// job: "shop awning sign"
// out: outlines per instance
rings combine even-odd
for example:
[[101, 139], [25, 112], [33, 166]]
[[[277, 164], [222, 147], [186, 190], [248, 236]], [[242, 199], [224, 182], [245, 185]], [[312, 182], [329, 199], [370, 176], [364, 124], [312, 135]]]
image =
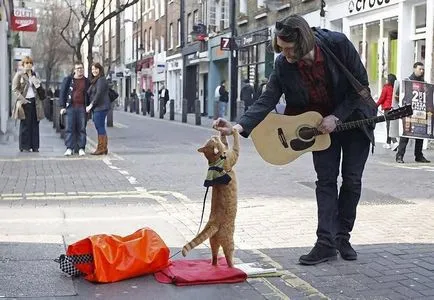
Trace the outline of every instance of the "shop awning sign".
[[393, 4], [398, 3], [398, 0], [349, 0], [348, 3], [348, 10], [349, 14], [353, 15], [359, 13], [364, 12], [375, 9], [384, 7]]
[[13, 14], [11, 18], [11, 27], [12, 31], [17, 31], [36, 32], [37, 30], [37, 20], [35, 16], [34, 18], [33, 10], [28, 8], [16, 7], [18, 8], [14, 8], [14, 10]]

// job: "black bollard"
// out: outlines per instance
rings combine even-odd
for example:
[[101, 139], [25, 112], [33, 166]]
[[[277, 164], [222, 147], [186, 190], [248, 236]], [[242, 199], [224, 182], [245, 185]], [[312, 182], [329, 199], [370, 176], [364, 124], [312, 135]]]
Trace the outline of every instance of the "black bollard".
[[200, 100], [196, 99], [198, 100], [195, 100], [195, 124], [197, 125], [201, 125], [201, 113], [200, 104]]
[[136, 103], [136, 114], [139, 114], [140, 112], [140, 99], [137, 98]]
[[129, 98], [125, 97], [124, 102], [124, 111], [127, 112], [128, 110], [128, 99]]
[[214, 120], [216, 120], [219, 116], [219, 103], [220, 102], [216, 101], [214, 103]]
[[187, 123], [187, 106], [188, 100], [184, 98], [182, 104], [182, 123]]
[[162, 119], [164, 118], [165, 110], [165, 105], [164, 98], [159, 98], [159, 118]]
[[150, 116], [153, 117], [155, 116], [154, 109], [154, 99], [153, 96], [150, 100]]
[[144, 116], [146, 115], [147, 111], [147, 100], [145, 100], [147, 99], [143, 100], [142, 107], [142, 112]]
[[174, 104], [174, 99], [171, 99], [170, 102], [170, 120], [174, 120], [175, 119]]
[[113, 112], [114, 108], [112, 107], [114, 106], [112, 103], [110, 110], [108, 111], [107, 118], [107, 127], [113, 127]]

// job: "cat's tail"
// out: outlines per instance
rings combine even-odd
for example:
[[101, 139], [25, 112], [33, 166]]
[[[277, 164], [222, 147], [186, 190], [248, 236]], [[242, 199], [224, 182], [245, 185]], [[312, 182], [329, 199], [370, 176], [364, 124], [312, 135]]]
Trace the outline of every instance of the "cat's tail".
[[185, 245], [182, 250], [182, 255], [185, 257], [189, 251], [193, 249], [197, 246], [204, 242], [207, 239], [213, 236], [218, 231], [218, 227], [212, 224], [208, 223], [202, 231], [190, 242]]

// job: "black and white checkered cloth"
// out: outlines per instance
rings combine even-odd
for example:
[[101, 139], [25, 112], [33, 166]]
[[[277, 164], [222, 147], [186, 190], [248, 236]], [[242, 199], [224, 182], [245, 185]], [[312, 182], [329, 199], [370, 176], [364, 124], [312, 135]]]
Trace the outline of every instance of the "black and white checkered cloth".
[[89, 254], [81, 255], [75, 255], [69, 256], [62, 254], [59, 258], [54, 260], [55, 261], [59, 263], [60, 267], [61, 270], [65, 273], [71, 276], [78, 276], [87, 275], [85, 274], [84, 274], [75, 267], [75, 265], [80, 264], [93, 262], [93, 255]]

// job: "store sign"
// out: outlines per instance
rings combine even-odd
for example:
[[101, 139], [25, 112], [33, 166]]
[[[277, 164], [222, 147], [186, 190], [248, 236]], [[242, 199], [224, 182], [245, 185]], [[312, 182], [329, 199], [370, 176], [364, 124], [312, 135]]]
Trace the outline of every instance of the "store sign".
[[14, 13], [11, 19], [11, 29], [14, 31], [19, 31], [36, 32], [37, 30], [37, 20], [34, 16], [33, 14], [33, 10], [26, 8], [14, 8]]
[[264, 28], [255, 32], [253, 32], [237, 38], [237, 42], [238, 48], [242, 48], [250, 46], [268, 41], [270, 37], [270, 31], [268, 28]]
[[349, 14], [355, 14], [367, 11], [374, 9], [381, 8], [398, 2], [398, 0], [350, 0], [348, 4], [348, 8]]
[[434, 85], [422, 82], [406, 80], [404, 80], [402, 85], [404, 88], [404, 93], [403, 104], [412, 104], [413, 115], [403, 119], [403, 136], [415, 138], [414, 137], [420, 138], [434, 139], [433, 122], [434, 124], [434, 106], [433, 99]]
[[13, 48], [13, 52], [12, 50], [13, 55], [13, 59], [16, 60], [21, 61], [23, 57], [28, 56], [32, 57], [32, 52], [31, 48]]

